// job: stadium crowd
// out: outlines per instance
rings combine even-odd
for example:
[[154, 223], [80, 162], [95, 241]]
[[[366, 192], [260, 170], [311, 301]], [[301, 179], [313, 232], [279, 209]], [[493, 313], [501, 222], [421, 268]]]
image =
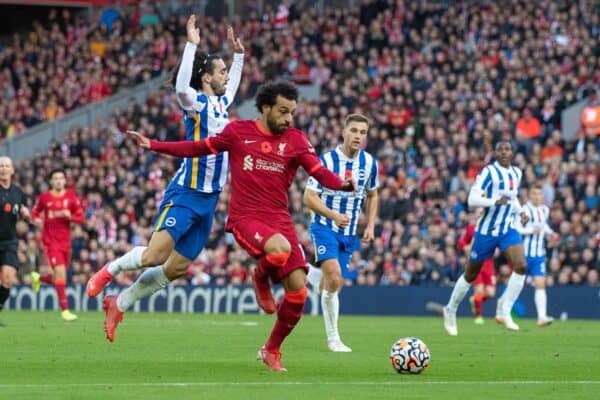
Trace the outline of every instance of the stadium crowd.
[[[460, 276], [466, 258], [456, 250], [456, 242], [469, 218], [466, 205], [468, 190], [480, 168], [492, 158], [493, 143], [500, 138], [511, 139], [517, 152], [514, 163], [524, 170], [522, 198], [533, 184], [542, 184], [546, 203], [551, 207], [550, 225], [561, 235], [559, 241], [549, 243], [548, 285], [600, 285], [600, 137], [582, 132], [576, 141], [564, 141], [560, 129], [560, 113], [583, 96], [591, 96], [600, 82], [600, 14], [594, 2], [579, 1], [562, 8], [550, 1], [542, 8], [531, 2], [513, 0], [490, 4], [390, 1], [370, 0], [353, 11], [336, 7], [320, 15], [313, 11], [290, 13], [282, 19], [279, 11], [238, 22], [234, 26], [248, 44], [240, 97], [249, 98], [261, 82], [278, 77], [322, 85], [320, 99], [315, 102], [303, 102], [298, 109], [295, 125], [304, 131], [320, 153], [338, 144], [343, 117], [350, 112], [364, 112], [374, 120], [367, 149], [380, 160], [380, 210], [375, 242], [355, 254], [348, 283], [371, 285], [448, 285]], [[47, 186], [44, 171], [64, 165], [69, 183], [83, 201], [87, 223], [74, 228], [71, 282], [84, 283], [91, 273], [132, 246], [148, 242], [161, 194], [177, 167], [177, 160], [139, 151], [119, 133], [134, 127], [163, 140], [176, 140], [182, 136], [181, 116], [171, 89], [163, 88], [144, 104], [130, 103], [126, 109], [115, 111], [113, 117], [92, 127], [74, 128], [63, 143], [56, 143], [27, 164], [17, 165], [16, 180], [32, 199]], [[221, 198], [208, 247], [190, 267], [186, 280], [192, 283], [250, 283], [248, 271], [254, 263], [223, 230], [228, 198], [227, 188]], [[181, 26], [160, 23], [165, 17], [155, 16], [159, 21], [150, 28], [133, 27], [130, 37], [154, 43], [164, 40], [168, 56], [161, 65], [153, 66], [153, 49], [131, 56], [120, 47], [111, 45], [106, 54], [136, 58], [140, 67], [134, 75], [125, 72], [108, 86], [115, 88], [140, 82], [145, 74], [156, 75], [176, 62], [183, 44], [181, 16], [167, 19]], [[290, 205], [300, 238], [310, 259], [312, 248], [307, 228], [310, 218], [301, 200], [306, 176], [298, 176], [290, 192]], [[40, 257], [38, 232], [21, 223], [19, 257], [24, 271], [44, 262]], [[226, 23], [207, 20], [199, 28], [206, 47], [213, 50], [221, 42]], [[99, 71], [97, 63], [111, 69], [113, 57], [89, 63], [88, 77]], [[497, 262], [499, 282], [506, 280], [511, 269], [499, 258]], [[42, 84], [37, 93], [58, 97], [49, 84]], [[19, 63], [4, 68], [4, 77], [15, 73]], [[0, 119], [13, 109], [0, 103]], [[133, 276], [125, 274], [118, 279], [129, 285]], [[65, 74], [76, 73], [72, 64], [65, 64]], [[98, 37], [109, 34], [110, 29], [96, 29]]]

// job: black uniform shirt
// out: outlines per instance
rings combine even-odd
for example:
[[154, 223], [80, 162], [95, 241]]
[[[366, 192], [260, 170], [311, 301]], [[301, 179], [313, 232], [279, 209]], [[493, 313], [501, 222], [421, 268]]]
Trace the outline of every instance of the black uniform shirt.
[[22, 190], [17, 186], [11, 183], [11, 186], [7, 189], [0, 185], [0, 243], [17, 241], [16, 228], [16, 223], [20, 215], [20, 208], [26, 204], [26, 197]]

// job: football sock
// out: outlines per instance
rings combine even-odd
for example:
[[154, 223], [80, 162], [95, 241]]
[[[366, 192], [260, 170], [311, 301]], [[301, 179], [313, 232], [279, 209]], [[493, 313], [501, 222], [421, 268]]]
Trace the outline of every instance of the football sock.
[[325, 324], [325, 328], [328, 341], [339, 339], [338, 325], [337, 325], [339, 313], [339, 299], [338, 292], [330, 292], [324, 289], [321, 294], [321, 304], [323, 312], [323, 316]]
[[115, 276], [121, 272], [135, 270], [139, 269], [142, 265], [142, 255], [147, 247], [143, 246], [137, 246], [122, 256], [113, 261], [108, 264], [108, 270], [111, 275]]
[[309, 265], [309, 271], [307, 275], [307, 280], [311, 285], [314, 289], [319, 290], [322, 276], [322, 270], [311, 265]]
[[0, 310], [2, 310], [5, 302], [8, 298], [10, 294], [10, 288], [7, 288], [2, 285], [0, 285]]
[[169, 281], [164, 272], [162, 265], [150, 268], [149, 268], [144, 271], [132, 285], [119, 294], [117, 298], [117, 306], [120, 311], [125, 311], [137, 301], [154, 293], [165, 287]]
[[456, 283], [453, 289], [451, 296], [447, 305], [448, 309], [453, 312], [457, 312], [456, 311], [459, 305], [464, 298], [471, 286], [471, 284], [466, 281], [463, 274], [459, 278]]
[[541, 320], [547, 317], [547, 297], [545, 289], [535, 289], [534, 298], [535, 303], [537, 312], [538, 320]]
[[63, 279], [56, 279], [54, 283], [55, 288], [59, 302], [60, 309], [63, 311], [67, 309], [68, 309], [68, 302], [65, 289], [66, 285], [66, 281]]
[[502, 296], [502, 308], [503, 316], [509, 316], [513, 306], [521, 291], [524, 285], [525, 279], [525, 275], [518, 274], [513, 271], [509, 279], [506, 290]]
[[292, 291], [286, 292], [280, 305], [277, 314], [277, 319], [265, 347], [270, 352], [279, 351], [282, 342], [294, 328], [302, 315], [307, 296], [307, 288], [296, 291]]
[[484, 293], [482, 294], [476, 294], [473, 296], [473, 300], [475, 309], [475, 316], [479, 317], [482, 316], [482, 308], [483, 304], [488, 298], [488, 296]]
[[52, 284], [54, 283], [53, 276], [52, 274], [43, 274], [45, 275], [40, 275], [40, 281], [46, 284]]

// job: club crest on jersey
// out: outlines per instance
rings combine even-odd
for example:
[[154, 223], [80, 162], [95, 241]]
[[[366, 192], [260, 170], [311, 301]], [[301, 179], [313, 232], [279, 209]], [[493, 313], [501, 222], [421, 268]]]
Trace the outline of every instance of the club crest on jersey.
[[284, 154], [285, 148], [287, 144], [288, 143], [280, 143], [278, 146], [278, 150], [277, 154], [283, 156]]
[[258, 242], [262, 242], [263, 241], [263, 237], [257, 232], [256, 232], [254, 237]]
[[325, 254], [326, 250], [326, 247], [322, 245], [320, 246], [318, 246], [317, 250], [318, 254], [323, 255], [321, 254]]
[[176, 218], [172, 217], [170, 217], [166, 219], [165, 224], [167, 227], [171, 227], [175, 226], [176, 222]]

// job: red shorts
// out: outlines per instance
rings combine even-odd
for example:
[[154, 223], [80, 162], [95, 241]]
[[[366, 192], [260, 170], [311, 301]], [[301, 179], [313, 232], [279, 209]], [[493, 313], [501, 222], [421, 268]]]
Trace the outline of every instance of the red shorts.
[[277, 268], [272, 268], [268, 271], [273, 282], [278, 283], [282, 281], [284, 277], [288, 275], [294, 270], [302, 268], [308, 272], [308, 267], [303, 250], [298, 240], [297, 235], [291, 220], [287, 222], [278, 222], [275, 228], [265, 222], [253, 219], [244, 219], [243, 221], [235, 222], [229, 222], [227, 225], [227, 230], [233, 233], [234, 237], [241, 247], [245, 249], [252, 257], [259, 259], [265, 255], [264, 246], [268, 239], [275, 234], [281, 234], [289, 241], [291, 248], [291, 254], [285, 266]]
[[69, 267], [71, 255], [71, 249], [64, 249], [57, 247], [44, 245], [44, 253], [46, 257], [47, 262], [52, 269], [58, 266], [65, 266], [65, 269]]
[[489, 259], [485, 260], [479, 273], [475, 280], [471, 283], [474, 285], [480, 285], [482, 284], [486, 286], [496, 286], [496, 280], [494, 264], [493, 259]]

